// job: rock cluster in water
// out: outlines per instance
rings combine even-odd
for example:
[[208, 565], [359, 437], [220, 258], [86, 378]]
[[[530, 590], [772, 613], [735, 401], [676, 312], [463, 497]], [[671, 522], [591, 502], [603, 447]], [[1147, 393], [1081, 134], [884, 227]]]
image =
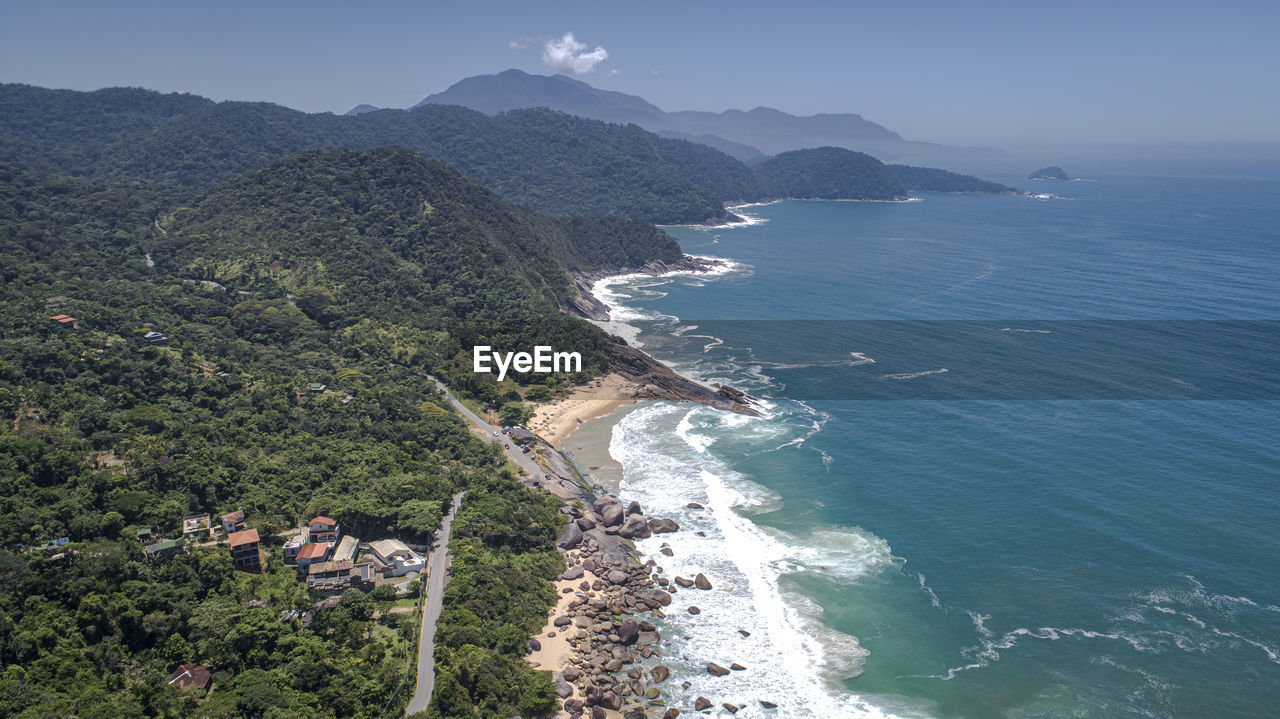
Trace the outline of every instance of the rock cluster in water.
[[[563, 580], [583, 580], [574, 588], [562, 590], [574, 595], [563, 614], [554, 617], [551, 624], [567, 638], [570, 649], [569, 666], [553, 674], [553, 684], [565, 711], [573, 718], [586, 714], [595, 719], [603, 719], [606, 710], [623, 712], [624, 719], [659, 717], [674, 719], [682, 709], [665, 705], [659, 687], [670, 675], [670, 669], [660, 663], [647, 670], [639, 665], [640, 660], [660, 657], [658, 628], [644, 616], [660, 618], [673, 601], [672, 593], [678, 592], [652, 559], [642, 562], [631, 543], [622, 540], [643, 538], [680, 529], [672, 519], [647, 519], [636, 501], [624, 507], [616, 498], [607, 495], [592, 501], [586, 509], [566, 505], [568, 521], [557, 543], [566, 556], [567, 569], [558, 577]], [[711, 581], [700, 572], [694, 579], [674, 578], [679, 587], [711, 590]], [[721, 677], [747, 668], [734, 662], [729, 669], [713, 662], [707, 665], [707, 672]], [[710, 701], [700, 696], [692, 709], [700, 711], [711, 706]], [[761, 699], [761, 705], [771, 709], [774, 705]], [[691, 606], [691, 615], [700, 611]]]

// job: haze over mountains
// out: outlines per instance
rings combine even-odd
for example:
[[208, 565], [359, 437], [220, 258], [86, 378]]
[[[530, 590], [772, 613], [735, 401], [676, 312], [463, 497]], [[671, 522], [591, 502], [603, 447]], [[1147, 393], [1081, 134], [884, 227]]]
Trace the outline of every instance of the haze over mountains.
[[[748, 111], [730, 110], [719, 113], [692, 111], [667, 112], [638, 96], [600, 89], [564, 75], [534, 75], [513, 69], [496, 74], [465, 78], [442, 92], [431, 95], [414, 107], [430, 104], [460, 105], [491, 115], [514, 109], [544, 107], [578, 116], [618, 123], [633, 123], [658, 134], [707, 144], [747, 163], [786, 151], [823, 146], [835, 146], [865, 152], [882, 160], [931, 161], [1003, 158], [1007, 153], [995, 148], [957, 147], [907, 140], [894, 132], [859, 115], [850, 113], [797, 116], [762, 106]], [[370, 109], [364, 104], [350, 111], [356, 113]]]

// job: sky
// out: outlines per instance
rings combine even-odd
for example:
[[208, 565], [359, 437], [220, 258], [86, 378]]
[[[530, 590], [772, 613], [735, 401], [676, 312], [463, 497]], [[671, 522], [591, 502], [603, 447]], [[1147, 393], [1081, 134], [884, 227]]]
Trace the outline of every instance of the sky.
[[405, 108], [465, 77], [516, 68], [535, 73], [563, 72], [598, 87], [639, 95], [666, 110], [723, 110], [769, 106], [796, 114], [855, 112], [911, 139], [962, 145], [1249, 143], [1280, 143], [1280, 3], [1275, 0], [1014, 2], [903, 0], [807, 2], [472, 2], [219, 2], [0, 2], [0, 81], [82, 90], [121, 85], [189, 92], [218, 100], [263, 100], [310, 112], [343, 112], [358, 104]]

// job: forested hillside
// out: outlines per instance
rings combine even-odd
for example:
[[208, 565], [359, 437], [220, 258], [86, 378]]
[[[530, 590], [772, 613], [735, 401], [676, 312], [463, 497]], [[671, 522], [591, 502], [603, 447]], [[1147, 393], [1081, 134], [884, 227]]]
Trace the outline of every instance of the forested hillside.
[[[458, 522], [455, 579], [475, 592], [449, 595], [437, 653], [441, 716], [532, 716], [554, 706], [550, 680], [523, 663], [523, 639], [539, 627], [554, 596], [548, 580], [564, 567], [553, 545], [560, 522], [557, 502], [517, 484], [498, 449], [473, 437], [424, 375], [441, 374], [483, 401], [504, 399], [513, 388], [474, 378], [463, 348], [480, 339], [500, 347], [544, 341], [583, 352], [588, 374], [604, 369], [603, 332], [556, 309], [569, 290], [567, 272], [680, 254], [672, 238], [650, 226], [623, 220], [553, 220], [502, 203], [454, 170], [407, 150], [346, 151], [332, 148], [290, 157], [196, 197], [173, 185], [63, 177], [0, 166], [0, 640], [0, 715], [22, 717], [367, 717], [397, 714], [409, 696], [416, 614], [387, 613], [388, 595], [350, 590], [325, 611], [279, 559], [280, 531], [318, 514], [332, 516], [351, 536], [428, 541], [453, 493], [469, 492]], [[267, 561], [261, 574], [234, 571], [226, 543], [189, 547], [168, 559], [145, 559], [137, 531], [177, 538], [185, 514], [239, 509], [264, 538]], [[164, 682], [179, 663], [197, 663], [211, 668], [213, 691], [177, 690]], [[62, 536], [70, 542], [47, 552], [37, 547]], [[162, 332], [166, 341], [148, 342], [148, 331]]]
[[893, 173], [880, 161], [866, 154], [835, 147], [823, 147], [814, 149], [785, 152], [758, 164], [755, 168], [770, 196], [813, 199], [846, 199], [889, 200], [906, 199], [907, 190]]
[[892, 164], [888, 168], [909, 190], [928, 192], [945, 192], [999, 194], [1018, 193], [1017, 189], [971, 176], [938, 169]]
[[[555, 216], [616, 216], [667, 224], [725, 220], [724, 203], [788, 197], [826, 197], [844, 199], [884, 199], [894, 195], [896, 178], [871, 156], [830, 148], [784, 153], [753, 168], [707, 145], [657, 136], [634, 125], [610, 124], [541, 109], [517, 110], [492, 116], [457, 106], [426, 104], [411, 110], [381, 110], [346, 116], [303, 113], [269, 103], [213, 102], [200, 97], [118, 88], [88, 92], [56, 91], [22, 85], [0, 85], [0, 161], [59, 174], [149, 180], [202, 189], [303, 150], [337, 147], [359, 150], [400, 145], [454, 166], [504, 200]], [[939, 183], [938, 170], [912, 176]], [[973, 191], [992, 191], [972, 182]]]

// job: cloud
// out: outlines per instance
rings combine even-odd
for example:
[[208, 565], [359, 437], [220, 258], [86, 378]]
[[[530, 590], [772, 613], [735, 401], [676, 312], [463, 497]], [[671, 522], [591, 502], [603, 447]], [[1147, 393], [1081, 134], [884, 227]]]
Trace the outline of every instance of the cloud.
[[542, 58], [543, 62], [554, 70], [576, 74], [589, 73], [608, 58], [608, 53], [601, 45], [588, 52], [587, 44], [576, 41], [571, 31], [559, 38], [549, 40], [545, 43]]

